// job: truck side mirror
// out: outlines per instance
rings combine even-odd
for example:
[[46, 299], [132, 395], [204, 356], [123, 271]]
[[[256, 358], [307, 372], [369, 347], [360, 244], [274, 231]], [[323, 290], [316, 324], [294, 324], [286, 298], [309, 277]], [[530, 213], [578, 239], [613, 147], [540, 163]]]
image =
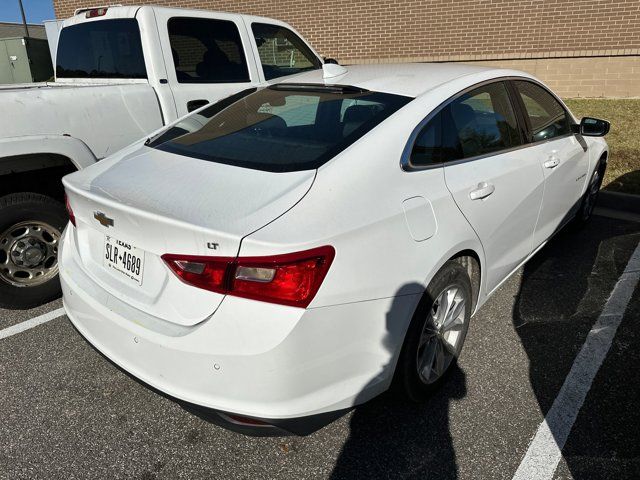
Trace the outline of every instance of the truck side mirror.
[[595, 118], [589, 117], [585, 117], [581, 119], [579, 131], [582, 136], [587, 136], [600, 137], [605, 136], [609, 132], [610, 128], [610, 123], [607, 121]]

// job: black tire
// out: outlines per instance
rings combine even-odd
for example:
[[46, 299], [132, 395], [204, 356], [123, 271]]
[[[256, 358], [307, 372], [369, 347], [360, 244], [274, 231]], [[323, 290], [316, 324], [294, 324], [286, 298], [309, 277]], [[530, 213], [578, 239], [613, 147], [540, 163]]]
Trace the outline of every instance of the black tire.
[[591, 177], [586, 190], [582, 197], [579, 208], [571, 224], [572, 229], [579, 229], [585, 226], [592, 216], [597, 200], [600, 188], [604, 177], [605, 167], [602, 163], [599, 163]]
[[[14, 193], [0, 198], [0, 241], [5, 243], [0, 248], [0, 307], [14, 309], [25, 309], [34, 307], [58, 298], [61, 294], [61, 289], [57, 271], [57, 259], [49, 269], [51, 277], [47, 275], [42, 283], [29, 286], [17, 286], [11, 283], [6, 269], [8, 265], [8, 243], [12, 240], [3, 240], [11, 235], [4, 235], [19, 223], [31, 221], [46, 224], [56, 230], [61, 234], [68, 221], [68, 216], [64, 205], [50, 197], [34, 193]], [[57, 250], [57, 244], [53, 249]], [[54, 261], [50, 257], [49, 262]]]
[[[427, 399], [446, 379], [449, 373], [455, 365], [462, 348], [468, 329], [472, 308], [472, 289], [470, 280], [466, 270], [462, 265], [454, 260], [449, 260], [437, 273], [429, 285], [413, 317], [407, 332], [395, 372], [394, 385], [396, 392], [415, 402], [421, 402]], [[422, 348], [420, 344], [426, 324], [431, 321], [431, 315], [434, 310], [434, 302], [439, 298], [440, 294], [452, 288], [456, 286], [465, 302], [464, 314], [460, 317], [464, 319], [456, 343], [455, 353], [451, 358], [443, 373], [436, 379], [426, 382], [419, 370], [419, 357]]]

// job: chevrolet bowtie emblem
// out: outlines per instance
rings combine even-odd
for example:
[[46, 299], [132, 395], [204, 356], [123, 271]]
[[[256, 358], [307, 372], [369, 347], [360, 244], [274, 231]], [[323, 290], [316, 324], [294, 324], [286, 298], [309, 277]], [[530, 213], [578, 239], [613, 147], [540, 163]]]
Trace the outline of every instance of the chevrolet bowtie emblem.
[[107, 217], [104, 213], [97, 211], [95, 212], [94, 213], [94, 217], [99, 223], [105, 227], [113, 226], [114, 222], [112, 218]]

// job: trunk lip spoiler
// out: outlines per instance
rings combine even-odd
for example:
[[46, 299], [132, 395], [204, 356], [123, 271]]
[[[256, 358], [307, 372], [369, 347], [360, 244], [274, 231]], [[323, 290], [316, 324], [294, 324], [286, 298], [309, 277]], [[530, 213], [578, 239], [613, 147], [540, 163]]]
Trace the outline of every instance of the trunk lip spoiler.
[[87, 189], [84, 189], [72, 184], [65, 178], [62, 180], [65, 190], [69, 191], [76, 195], [86, 198], [92, 201], [97, 202], [103, 205], [107, 208], [112, 208], [120, 212], [137, 215], [149, 220], [157, 220], [159, 218], [175, 227], [187, 228], [209, 234], [216, 230], [195, 224], [169, 216], [164, 216], [130, 205], [125, 204], [107, 197], [99, 195]]

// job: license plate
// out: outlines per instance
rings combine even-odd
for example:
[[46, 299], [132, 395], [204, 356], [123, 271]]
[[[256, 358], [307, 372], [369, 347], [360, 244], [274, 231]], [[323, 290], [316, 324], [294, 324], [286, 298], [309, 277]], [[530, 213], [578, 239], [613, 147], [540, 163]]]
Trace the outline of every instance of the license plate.
[[106, 268], [115, 270], [140, 285], [142, 284], [144, 264], [144, 251], [134, 246], [130, 243], [122, 241], [110, 236], [105, 235], [103, 264]]

